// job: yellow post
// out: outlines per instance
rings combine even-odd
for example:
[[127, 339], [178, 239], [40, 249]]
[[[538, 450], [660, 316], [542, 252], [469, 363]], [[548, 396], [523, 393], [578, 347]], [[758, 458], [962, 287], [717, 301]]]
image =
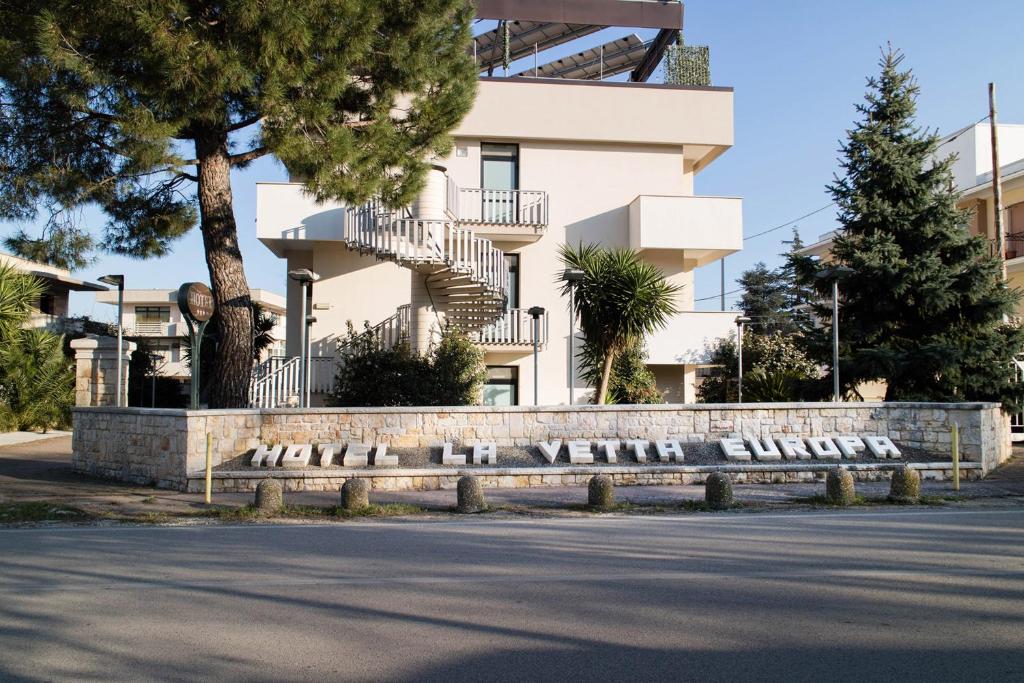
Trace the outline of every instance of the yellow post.
[[952, 461], [953, 483], [953, 490], [958, 492], [960, 489], [959, 452], [959, 423], [954, 423], [952, 430]]
[[210, 505], [211, 501], [212, 475], [212, 435], [207, 432], [206, 439], [206, 456], [205, 479], [205, 503]]

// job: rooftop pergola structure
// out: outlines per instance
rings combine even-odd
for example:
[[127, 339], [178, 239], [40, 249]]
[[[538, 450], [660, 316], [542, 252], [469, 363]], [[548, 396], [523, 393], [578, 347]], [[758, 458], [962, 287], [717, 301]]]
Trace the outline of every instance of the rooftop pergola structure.
[[668, 47], [677, 40], [683, 27], [684, 7], [678, 0], [512, 0], [476, 0], [477, 19], [499, 21], [499, 27], [475, 37], [473, 49], [482, 74], [493, 75], [494, 69], [507, 61], [512, 62], [573, 41], [608, 27], [647, 28], [659, 29], [654, 40], [644, 42], [632, 34], [560, 59], [518, 72], [515, 76], [597, 80], [627, 72], [632, 82], [647, 82], [662, 59]]

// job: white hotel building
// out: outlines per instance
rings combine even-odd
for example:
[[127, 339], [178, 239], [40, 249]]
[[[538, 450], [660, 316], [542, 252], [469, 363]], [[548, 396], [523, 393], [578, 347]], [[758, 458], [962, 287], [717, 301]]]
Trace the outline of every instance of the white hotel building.
[[[443, 323], [466, 328], [485, 351], [489, 377], [483, 401], [490, 404], [532, 404], [534, 382], [533, 327], [528, 308], [544, 307], [538, 342], [539, 403], [560, 405], [569, 402], [570, 324], [567, 299], [561, 295], [559, 245], [584, 243], [633, 248], [683, 288], [677, 303], [682, 312], [647, 340], [649, 363], [668, 402], [693, 402], [697, 369], [708, 361], [708, 344], [733, 332], [736, 312], [694, 312], [694, 270], [738, 251], [742, 245], [742, 206], [740, 198], [697, 196], [695, 177], [733, 144], [733, 91], [729, 88], [645, 83], [683, 23], [680, 3], [639, 0], [596, 0], [585, 8], [571, 1], [527, 0], [517, 3], [479, 1], [478, 17], [508, 20], [512, 57], [528, 55], [527, 72], [507, 77], [486, 77], [498, 59], [497, 32], [480, 35], [476, 44], [482, 73], [474, 107], [455, 132], [452, 154], [436, 162], [422, 196], [407, 210], [386, 213], [372, 204], [360, 207], [315, 202], [298, 183], [259, 183], [257, 190], [257, 237], [292, 269], [308, 268], [319, 276], [309, 293], [312, 404], [317, 405], [330, 388], [347, 320], [361, 328], [365, 320], [387, 341], [404, 335], [417, 350], [426, 348]], [[546, 64], [541, 53], [535, 68], [533, 54], [610, 25], [659, 29], [658, 37], [646, 44], [634, 35]], [[288, 281], [287, 355], [295, 365], [300, 354], [301, 285]], [[281, 405], [295, 389], [263, 387], [257, 404]], [[591, 391], [577, 379], [576, 402], [586, 402]], [[264, 383], [281, 381], [265, 370], [257, 373]], [[626, 72], [630, 81], [606, 80]]]

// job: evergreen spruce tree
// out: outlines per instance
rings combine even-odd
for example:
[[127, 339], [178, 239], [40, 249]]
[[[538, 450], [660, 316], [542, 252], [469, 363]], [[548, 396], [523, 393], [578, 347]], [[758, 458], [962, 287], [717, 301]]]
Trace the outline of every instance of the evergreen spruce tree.
[[[966, 227], [968, 215], [957, 209], [950, 168], [954, 159], [938, 157], [938, 137], [915, 124], [917, 85], [910, 70], [901, 70], [903, 55], [890, 49], [880, 61], [881, 75], [869, 79], [865, 101], [856, 107], [861, 116], [842, 148], [841, 173], [829, 187], [838, 208], [842, 230], [834, 242], [832, 257], [836, 264], [851, 267], [854, 273], [842, 281], [839, 323], [841, 346], [840, 376], [847, 390], [863, 382], [882, 379], [887, 385], [886, 400], [962, 401], [969, 400], [1002, 400], [1008, 407], [1016, 403], [1011, 383], [1010, 365], [1024, 344], [1022, 330], [1003, 321], [1012, 313], [1020, 295], [1002, 281], [1000, 264], [983, 238], [970, 236]], [[821, 301], [814, 309], [825, 325], [809, 338], [818, 358], [830, 364], [831, 286], [814, 278], [818, 263], [797, 257], [793, 262], [804, 285], [817, 284]]]
[[408, 203], [422, 186], [430, 156], [448, 152], [450, 132], [471, 107], [476, 85], [475, 65], [468, 53], [472, 7], [464, 0], [229, 0], [103, 0], [6, 0], [0, 4], [0, 219], [30, 221], [43, 209], [66, 214], [81, 206], [98, 206], [108, 218], [101, 244], [112, 253], [143, 257], [167, 254], [173, 243], [199, 222], [221, 329], [211, 381], [210, 404], [216, 407], [245, 406], [252, 359], [252, 312], [232, 205], [231, 171], [273, 153], [317, 197], [359, 202], [376, 195], [392, 207]]
[[785, 274], [780, 270], [771, 270], [762, 262], [758, 262], [754, 267], [743, 272], [738, 280], [743, 289], [743, 293], [736, 306], [753, 320], [748, 327], [752, 334], [768, 335], [778, 332], [790, 333], [796, 330], [788, 310], [790, 286], [785, 279]]

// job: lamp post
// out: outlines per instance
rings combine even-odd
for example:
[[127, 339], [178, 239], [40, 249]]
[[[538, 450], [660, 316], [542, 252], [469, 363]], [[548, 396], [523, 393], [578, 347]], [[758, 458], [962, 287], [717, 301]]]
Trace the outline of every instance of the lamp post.
[[118, 290], [118, 303], [117, 307], [118, 311], [117, 336], [117, 372], [116, 374], [117, 384], [116, 407], [122, 407], [123, 403], [123, 360], [122, 356], [123, 348], [123, 299], [125, 278], [123, 274], [112, 274], [99, 277], [99, 281], [113, 286], [117, 286]]
[[151, 408], [155, 408], [156, 382], [158, 372], [158, 368], [157, 364], [164, 359], [162, 355], [158, 353], [150, 353], [149, 357], [153, 365], [151, 377]]
[[307, 374], [306, 370], [307, 362], [307, 341], [306, 306], [309, 286], [318, 279], [317, 275], [307, 268], [289, 271], [288, 277], [301, 284], [300, 324], [300, 366], [299, 399], [300, 407], [308, 407], [305, 403], [306, 398]]
[[562, 275], [562, 279], [568, 283], [569, 287], [569, 404], [574, 406], [575, 362], [575, 318], [574, 291], [576, 284], [585, 278], [585, 271], [578, 269], [565, 269]]
[[528, 309], [528, 313], [533, 319], [533, 345], [534, 367], [534, 405], [539, 405], [539, 365], [538, 358], [540, 327], [540, 319], [546, 311], [543, 307], [535, 306]]
[[315, 316], [307, 315], [305, 318], [305, 323], [306, 332], [304, 337], [305, 343], [304, 349], [306, 362], [305, 369], [305, 374], [306, 380], [304, 388], [305, 394], [304, 393], [305, 407], [310, 407], [311, 379], [311, 330], [312, 326], [317, 320]]
[[836, 403], [840, 402], [839, 361], [838, 303], [838, 290], [839, 280], [849, 276], [856, 271], [846, 266], [836, 266], [817, 272], [816, 278], [831, 282], [832, 290], [832, 330], [833, 352], [833, 399]]
[[745, 324], [751, 322], [751, 318], [744, 315], [740, 315], [735, 318], [735, 322], [737, 327], [737, 345], [738, 367], [738, 403], [742, 403], [743, 361], [743, 334]]

